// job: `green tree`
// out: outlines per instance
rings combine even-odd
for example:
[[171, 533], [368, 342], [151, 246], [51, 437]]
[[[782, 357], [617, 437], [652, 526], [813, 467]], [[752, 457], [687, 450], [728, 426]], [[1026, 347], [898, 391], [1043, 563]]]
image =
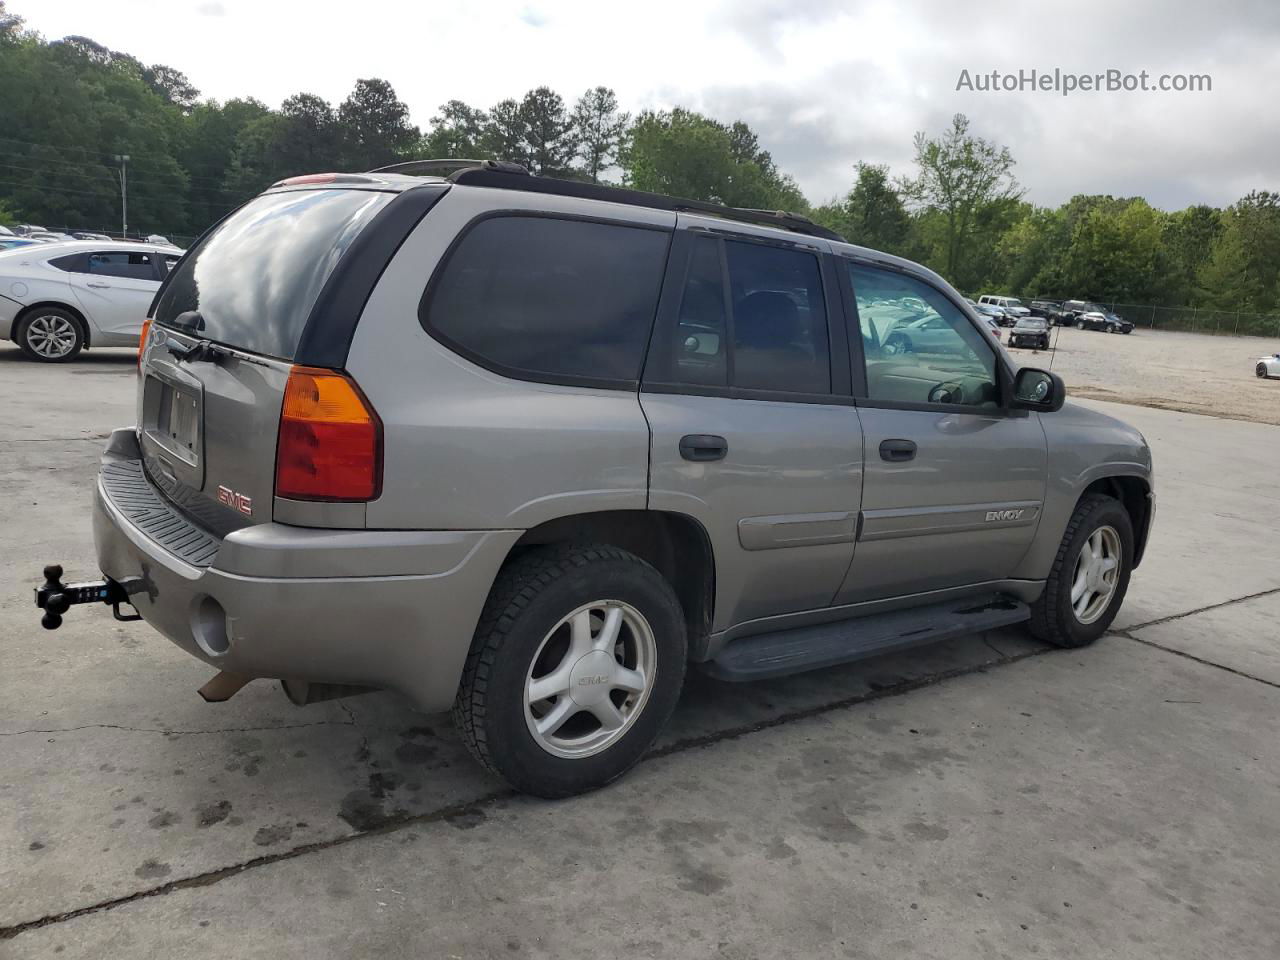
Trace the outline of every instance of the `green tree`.
[[566, 109], [563, 99], [548, 87], [542, 86], [528, 92], [520, 104], [520, 118], [523, 125], [526, 156], [531, 173], [547, 176], [564, 176], [568, 174], [577, 151], [573, 120]]
[[481, 139], [482, 152], [489, 158], [529, 165], [526, 137], [527, 126], [519, 103], [513, 99], [508, 98], [497, 103], [489, 110]]
[[1117, 210], [1107, 206], [1098, 206], [1078, 221], [1072, 234], [1066, 266], [1067, 279], [1072, 288], [1092, 297], [1113, 300], [1149, 302], [1156, 280], [1156, 254], [1162, 227], [1162, 214], [1140, 199], [1133, 199]]
[[803, 211], [809, 209], [793, 180], [776, 172], [768, 155], [752, 149], [754, 137], [744, 123], [736, 131], [693, 111], [678, 108], [662, 112], [646, 111], [638, 116], [620, 158], [626, 184], [638, 189], [741, 207]]
[[1225, 226], [1213, 245], [1210, 254], [1197, 275], [1197, 302], [1202, 305], [1253, 312], [1269, 312], [1280, 303], [1280, 194], [1255, 190], [1233, 205], [1224, 214]]
[[410, 123], [408, 107], [398, 99], [392, 86], [383, 79], [358, 79], [352, 92], [338, 109], [338, 117], [346, 139], [345, 149], [347, 165], [356, 170], [367, 170], [405, 159], [411, 159], [410, 153], [421, 137], [419, 130]]
[[858, 162], [854, 186], [844, 198], [813, 210], [814, 219], [839, 233], [851, 242], [895, 254], [905, 253], [910, 241], [911, 221], [901, 196], [890, 180], [888, 166]]
[[485, 151], [484, 140], [488, 117], [484, 111], [470, 106], [460, 100], [450, 100], [439, 108], [437, 115], [432, 118], [430, 132], [423, 137], [421, 153], [424, 158], [443, 159], [460, 159], [483, 158]]
[[617, 97], [612, 89], [601, 85], [589, 90], [579, 98], [574, 108], [572, 120], [578, 139], [578, 156], [582, 163], [582, 171], [591, 182], [599, 183], [601, 173], [615, 164], [629, 123], [629, 115], [618, 110]]
[[914, 141], [917, 176], [902, 181], [901, 188], [904, 194], [924, 210], [940, 213], [943, 228], [937, 260], [944, 275], [954, 278], [966, 257], [981, 211], [1001, 201], [1016, 199], [1023, 193], [1012, 174], [1014, 162], [1009, 150], [970, 133], [968, 118], [956, 113], [949, 129], [938, 138], [931, 138], [923, 131], [916, 133]]

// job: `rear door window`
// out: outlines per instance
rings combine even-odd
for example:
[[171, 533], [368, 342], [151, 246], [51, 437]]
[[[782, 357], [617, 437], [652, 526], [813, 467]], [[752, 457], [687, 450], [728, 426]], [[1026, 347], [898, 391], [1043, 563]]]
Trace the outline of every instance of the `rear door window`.
[[419, 315], [427, 331], [459, 353], [481, 365], [518, 378], [580, 385], [635, 386], [657, 306], [670, 238], [667, 230], [542, 216], [495, 216], [479, 221], [464, 234], [428, 286]]
[[155, 305], [155, 322], [251, 352], [288, 360], [294, 357], [309, 316], [329, 275], [357, 236], [392, 199], [393, 193], [348, 189], [310, 189], [261, 195], [231, 215], [175, 266]]
[[674, 327], [664, 328], [656, 338], [648, 382], [756, 392], [820, 395], [831, 393], [830, 353], [825, 300], [818, 257], [807, 251], [786, 247], [701, 236], [694, 239]]
[[158, 281], [160, 277], [155, 262], [155, 255], [147, 253], [114, 251], [90, 252], [84, 262], [83, 272], [95, 275], [151, 281]]

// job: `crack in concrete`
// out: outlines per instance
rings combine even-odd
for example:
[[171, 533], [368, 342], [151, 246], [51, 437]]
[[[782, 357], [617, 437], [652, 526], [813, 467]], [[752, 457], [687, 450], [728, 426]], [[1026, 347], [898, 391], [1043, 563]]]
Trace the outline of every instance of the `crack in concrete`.
[[204, 730], [188, 730], [136, 727], [113, 724], [88, 724], [65, 728], [38, 728], [14, 731], [0, 731], [0, 737], [9, 737], [36, 734], [54, 734], [67, 733], [90, 729], [105, 729], [139, 733], [155, 733], [174, 736], [184, 736], [229, 733], [258, 732], [330, 725], [345, 726], [355, 726], [354, 720], [348, 721], [329, 720], [287, 724], [228, 728], [216, 728]]
[[1175, 655], [1250, 680], [1275, 688], [1280, 689], [1280, 682], [1272, 681], [1223, 664], [1219, 663], [1173, 648], [1148, 640], [1131, 635], [1128, 631], [1112, 631], [1112, 633], [1125, 639]]
[[[391, 815], [372, 828], [323, 841], [318, 841], [273, 854], [253, 858], [231, 866], [219, 868], [123, 896], [61, 913], [0, 927], [0, 941], [12, 939], [22, 933], [113, 909], [142, 900], [165, 895], [175, 891], [211, 885], [248, 870], [335, 848], [366, 837], [381, 835], [418, 824], [429, 824], [467, 815], [502, 800], [518, 796], [515, 790], [505, 789], [424, 813]], [[861, 704], [914, 691], [966, 675], [986, 672], [990, 667], [1008, 664], [1055, 651], [1051, 646], [1010, 656], [1002, 660], [961, 667], [856, 695], [826, 704], [782, 714], [776, 717], [677, 741], [649, 752], [643, 759], [648, 761], [739, 738], [772, 728], [842, 710]], [[340, 704], [352, 719], [352, 724], [360, 729], [346, 705]]]
[[1155, 619], [1139, 624], [1124, 628], [1124, 632], [1132, 632], [1186, 618], [1235, 604], [1246, 602], [1280, 593], [1280, 587], [1268, 589], [1244, 596], [1206, 605], [1192, 610]]
[[[249, 870], [332, 849], [363, 838], [386, 834], [409, 826], [434, 823], [471, 813], [518, 794], [513, 790], [501, 790], [421, 814], [388, 816], [382, 823], [368, 829], [255, 858], [65, 912], [0, 927], [0, 941], [11, 939], [23, 933], [181, 890], [207, 886]], [[865, 703], [909, 693], [967, 675], [985, 673], [990, 667], [1010, 664], [1058, 651], [1055, 647], [1043, 647], [965, 667], [960, 667], [816, 706], [698, 736], [681, 739], [646, 753], [645, 762], [748, 736], [769, 729], [847, 709]], [[1158, 619], [1123, 630], [1113, 630], [1109, 633], [1275, 687], [1280, 685], [1134, 636], [1129, 632], [1280, 592], [1280, 587]], [[363, 747], [368, 747], [368, 739], [347, 704], [338, 703], [350, 720], [336, 725], [353, 726], [361, 733]], [[984, 638], [990, 650], [999, 651]]]

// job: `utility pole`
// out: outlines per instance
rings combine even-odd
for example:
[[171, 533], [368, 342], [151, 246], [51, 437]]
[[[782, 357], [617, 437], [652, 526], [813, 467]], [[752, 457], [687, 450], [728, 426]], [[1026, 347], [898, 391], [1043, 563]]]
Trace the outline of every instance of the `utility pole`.
[[119, 174], [119, 179], [122, 196], [122, 239], [127, 239], [127, 164], [130, 159], [130, 155], [115, 155], [114, 158], [120, 165]]

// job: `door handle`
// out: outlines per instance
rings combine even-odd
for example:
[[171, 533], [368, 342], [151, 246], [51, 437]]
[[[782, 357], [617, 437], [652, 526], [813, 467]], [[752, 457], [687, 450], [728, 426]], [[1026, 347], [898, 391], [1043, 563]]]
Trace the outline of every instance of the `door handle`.
[[724, 459], [727, 454], [728, 447], [725, 438], [717, 435], [686, 435], [680, 440], [679, 447], [680, 453], [683, 459], [694, 462], [710, 462]]
[[103, 289], [110, 289], [110, 284], [99, 282], [90, 281], [85, 284], [90, 288]]
[[879, 446], [879, 452], [882, 460], [889, 462], [906, 462], [915, 458], [917, 447], [915, 442], [903, 439], [888, 439], [881, 442]]

